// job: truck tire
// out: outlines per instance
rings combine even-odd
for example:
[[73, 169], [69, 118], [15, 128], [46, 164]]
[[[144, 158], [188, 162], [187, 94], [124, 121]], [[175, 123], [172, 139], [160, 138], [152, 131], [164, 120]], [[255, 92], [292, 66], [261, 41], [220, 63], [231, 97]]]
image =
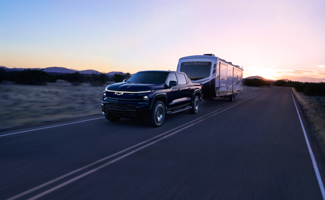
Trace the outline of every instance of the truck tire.
[[191, 105], [192, 107], [193, 108], [189, 109], [190, 113], [193, 114], [197, 114], [199, 110], [199, 97], [197, 96], [195, 96], [194, 100]]
[[105, 115], [105, 118], [110, 121], [115, 122], [119, 121], [120, 119], [120, 117], [111, 116], [107, 115]]
[[149, 121], [149, 125], [153, 126], [154, 127], [158, 127], [162, 125], [165, 119], [166, 112], [164, 103], [161, 101], [157, 101], [153, 103], [155, 104], [150, 112]]

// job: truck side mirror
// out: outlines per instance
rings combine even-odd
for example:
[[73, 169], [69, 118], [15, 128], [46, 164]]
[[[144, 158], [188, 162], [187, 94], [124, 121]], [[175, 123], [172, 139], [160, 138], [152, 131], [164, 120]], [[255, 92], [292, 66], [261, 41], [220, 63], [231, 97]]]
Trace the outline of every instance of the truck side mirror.
[[170, 88], [174, 86], [177, 86], [177, 82], [175, 81], [171, 81], [170, 80], [169, 85]]

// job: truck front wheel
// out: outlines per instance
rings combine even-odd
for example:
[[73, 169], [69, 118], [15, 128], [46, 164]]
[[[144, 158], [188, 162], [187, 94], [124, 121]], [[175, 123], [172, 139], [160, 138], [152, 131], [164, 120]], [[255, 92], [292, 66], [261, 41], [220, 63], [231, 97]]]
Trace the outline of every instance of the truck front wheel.
[[116, 117], [107, 115], [105, 115], [105, 118], [110, 121], [116, 122], [120, 120], [120, 117]]
[[149, 123], [151, 126], [158, 127], [162, 125], [165, 119], [166, 112], [165, 110], [165, 106], [163, 102], [161, 101], [156, 101], [151, 111], [149, 118]]

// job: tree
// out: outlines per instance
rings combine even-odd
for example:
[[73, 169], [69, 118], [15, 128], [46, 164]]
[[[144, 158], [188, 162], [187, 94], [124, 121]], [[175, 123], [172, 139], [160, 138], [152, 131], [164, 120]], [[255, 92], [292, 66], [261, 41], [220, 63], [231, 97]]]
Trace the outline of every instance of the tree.
[[118, 74], [114, 74], [113, 77], [114, 82], [121, 82], [125, 79], [125, 75], [120, 73], [116, 73]]
[[107, 75], [103, 73], [99, 74], [92, 74], [89, 79], [89, 82], [91, 86], [103, 86], [103, 84], [105, 84], [109, 79]]
[[47, 81], [49, 76], [47, 73], [42, 70], [28, 69], [26, 69], [22, 71], [15, 71], [13, 74], [13, 78], [15, 83], [19, 84], [36, 85], [47, 85]]
[[8, 75], [8, 74], [2, 66], [0, 69], [0, 83], [4, 80], [6, 80]]

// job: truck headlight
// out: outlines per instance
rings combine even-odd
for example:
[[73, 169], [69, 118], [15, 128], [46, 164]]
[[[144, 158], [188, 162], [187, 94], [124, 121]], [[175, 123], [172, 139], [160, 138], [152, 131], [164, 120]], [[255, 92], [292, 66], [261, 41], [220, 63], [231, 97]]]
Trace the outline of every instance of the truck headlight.
[[147, 96], [143, 96], [143, 100], [149, 100], [149, 97]]

